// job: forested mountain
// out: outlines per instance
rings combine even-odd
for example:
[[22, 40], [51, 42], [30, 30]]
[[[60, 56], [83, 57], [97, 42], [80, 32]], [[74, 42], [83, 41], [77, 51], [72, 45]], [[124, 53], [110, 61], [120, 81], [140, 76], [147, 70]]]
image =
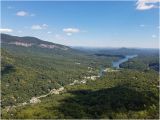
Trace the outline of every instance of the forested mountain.
[[[118, 59], [114, 57], [105, 58], [93, 56], [88, 55], [83, 52], [81, 52], [72, 49], [66, 46], [56, 44], [43, 41], [36, 38], [30, 37], [19, 37], [2, 34], [2, 51], [1, 49], [2, 57], [2, 61], [1, 65], [2, 67], [1, 71], [2, 75], [2, 107], [10, 105], [14, 105], [17, 103], [24, 102], [32, 98], [30, 97], [41, 95], [50, 91], [51, 89], [60, 87], [70, 83], [76, 80], [80, 80], [86, 76], [98, 74], [97, 70], [102, 63], [105, 66], [111, 66], [111, 59]], [[38, 46], [42, 44], [47, 44], [48, 46], [52, 45], [57, 46], [52, 48]], [[89, 70], [89, 67], [92, 67], [92, 71]], [[109, 61], [104, 62], [107, 58]]]
[[34, 54], [42, 56], [52, 55], [67, 56], [72, 55], [72, 51], [75, 54], [79, 53], [78, 51], [74, 50], [67, 46], [62, 45], [49, 42], [41, 40], [37, 38], [33, 37], [21, 37], [13, 36], [5, 34], [1, 34], [1, 40], [2, 48], [6, 48], [7, 50], [12, 52], [13, 53], [20, 55], [29, 55], [29, 56]]
[[[159, 73], [159, 61], [158, 50], [142, 49], [130, 49], [126, 48], [116, 49], [82, 50], [41, 40], [33, 37], [18, 37], [5, 34], [1, 34], [1, 88], [2, 92], [1, 96], [2, 118], [12, 118], [21, 119], [26, 118], [31, 119], [41, 118], [45, 119], [54, 118], [113, 118], [117, 119], [120, 118], [147, 118], [149, 119], [154, 118], [158, 119], [159, 115]], [[125, 62], [120, 65], [120, 69], [113, 68], [112, 62], [123, 58], [127, 55], [136, 55], [138, 56]], [[36, 100], [38, 101], [31, 101]]]
[[53, 42], [44, 41], [34, 37], [23, 37], [13, 36], [5, 34], [1, 34], [1, 43], [3, 44], [7, 43], [6, 44], [16, 45], [17, 46], [30, 47], [34, 46], [35, 47], [47, 48], [52, 49], [56, 49], [67, 50], [71, 48], [68, 47], [63, 45], [52, 43]]

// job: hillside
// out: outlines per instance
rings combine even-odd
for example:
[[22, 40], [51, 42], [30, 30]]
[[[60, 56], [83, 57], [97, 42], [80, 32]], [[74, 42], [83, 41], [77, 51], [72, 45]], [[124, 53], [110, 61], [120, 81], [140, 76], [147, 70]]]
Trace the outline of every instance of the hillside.
[[[70, 47], [44, 41], [33, 37], [20, 37], [3, 34], [1, 34], [2, 49], [1, 50], [1, 71], [2, 79], [1, 77], [2, 90], [1, 95], [2, 118], [11, 119], [22, 119], [26, 118], [31, 119], [44, 118], [42, 119], [59, 118], [91, 118], [89, 119], [98, 118], [96, 119], [104, 118], [108, 119], [129, 118], [149, 118], [147, 119], [158, 118], [159, 85], [158, 74], [159, 69], [157, 66], [158, 54], [157, 50], [135, 49], [122, 48], [120, 49], [104, 49], [89, 51], [91, 50], [82, 50], [71, 48]], [[112, 67], [112, 62], [123, 58], [127, 55], [132, 55], [136, 54], [139, 56], [120, 65], [121, 69], [116, 69]], [[102, 71], [102, 68], [107, 68], [107, 71]], [[150, 67], [151, 63], [154, 66]]]
[[155, 71], [141, 72], [127, 70], [123, 70], [119, 72], [113, 72], [107, 73], [107, 75], [102, 78], [95, 81], [89, 80], [84, 84], [77, 85], [71, 86], [66, 86], [64, 92], [63, 90], [60, 94], [50, 95], [47, 97], [41, 99], [42, 103], [32, 104], [28, 105], [14, 108], [8, 112], [2, 111], [4, 118], [23, 119], [64, 119], [76, 119], [74, 118], [81, 119], [103, 119], [101, 118], [110, 119], [158, 119], [159, 117], [158, 102], [159, 104], [158, 83], [158, 75]]
[[[111, 60], [116, 58], [114, 57], [110, 57], [106, 58], [93, 56], [91, 55], [87, 55], [86, 53], [77, 51], [66, 46], [55, 44], [40, 40], [36, 38], [30, 37], [19, 37], [2, 34], [2, 64], [1, 62], [2, 68], [2, 72], [1, 70], [2, 76], [2, 107], [16, 105], [17, 103], [21, 103], [30, 100], [32, 97], [41, 95], [47, 93], [52, 89], [61, 87], [73, 82], [75, 80], [80, 80], [87, 76], [96, 75], [98, 74], [98, 70], [100, 65], [107, 66], [111, 66]], [[53, 45], [57, 47], [51, 48], [46, 48], [39, 46], [41, 44]], [[28, 44], [32, 44], [32, 46], [27, 46]], [[92, 68], [92, 71], [89, 69]], [[66, 49], [63, 48], [68, 48]]]
[[1, 34], [1, 43], [3, 44], [7, 44], [19, 46], [28, 47], [38, 47], [43, 48], [54, 49], [67, 50], [71, 48], [68, 47], [63, 45], [52, 43], [53, 42], [44, 41], [34, 37], [23, 37], [13, 36], [5, 34]]

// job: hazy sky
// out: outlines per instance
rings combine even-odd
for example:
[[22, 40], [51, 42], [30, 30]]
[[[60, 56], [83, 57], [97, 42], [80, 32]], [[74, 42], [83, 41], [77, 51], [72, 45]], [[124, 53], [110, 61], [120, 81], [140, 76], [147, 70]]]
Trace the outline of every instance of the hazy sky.
[[1, 2], [2, 7], [1, 20], [1, 27], [0, 31], [8, 34], [22, 36], [32, 36], [37, 37], [43, 40], [49, 41], [66, 45], [77, 46], [103, 47], [129, 47], [158, 48], [159, 30], [160, 29], [159, 22], [159, 11], [158, 0], [141, 0], [137, 1], [119, 1], [91, 2], [56, 2], [52, 1], [48, 2], [19, 2]]

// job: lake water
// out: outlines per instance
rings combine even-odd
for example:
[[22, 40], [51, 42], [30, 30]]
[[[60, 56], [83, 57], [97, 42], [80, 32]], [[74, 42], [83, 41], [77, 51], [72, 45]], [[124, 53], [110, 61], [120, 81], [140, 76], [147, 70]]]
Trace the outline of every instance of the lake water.
[[117, 61], [112, 62], [112, 66], [115, 68], [118, 68], [116, 69], [120, 68], [120, 64], [121, 64], [129, 60], [130, 59], [135, 58], [133, 57], [137, 57], [137, 55], [128, 55], [126, 56], [124, 57], [126, 58], [123, 58]]
[[[128, 60], [133, 58], [138, 56], [136, 55], [126, 55], [124, 58], [120, 59], [117, 61], [112, 62], [112, 67], [117, 68], [115, 69], [119, 69], [120, 68], [120, 64], [121, 64], [128, 61]], [[98, 76], [102, 76], [104, 71], [106, 68], [105, 69], [102, 65], [100, 68], [100, 70], [98, 74]]]

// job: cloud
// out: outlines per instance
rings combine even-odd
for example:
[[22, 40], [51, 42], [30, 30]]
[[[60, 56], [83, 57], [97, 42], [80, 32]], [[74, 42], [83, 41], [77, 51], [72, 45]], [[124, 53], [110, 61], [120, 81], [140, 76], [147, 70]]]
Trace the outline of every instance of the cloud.
[[39, 25], [32, 25], [31, 29], [36, 30], [41, 30], [43, 28]]
[[158, 37], [154, 34], [153, 33], [152, 38], [155, 38]]
[[77, 28], [64, 28], [63, 31], [64, 33], [65, 31], [66, 35], [70, 36], [74, 33], [79, 33], [81, 31]]
[[80, 30], [76, 28], [64, 28], [63, 31], [67, 33], [76, 33], [80, 32]]
[[33, 25], [32, 24], [31, 29], [36, 30], [46, 29], [48, 26], [47, 24], [44, 24], [40, 25]]
[[22, 17], [27, 16], [31, 16], [31, 17], [35, 16], [35, 14], [26, 12], [27, 11], [19, 11], [15, 14], [18, 16]]
[[47, 28], [49, 26], [46, 24], [42, 24], [43, 29], [44, 28]]
[[27, 16], [29, 14], [27, 12], [23, 11], [19, 11], [15, 14], [18, 16]]
[[14, 30], [7, 28], [1, 28], [0, 31], [0, 33], [12, 32]]
[[160, 0], [138, 0], [136, 4], [137, 4], [137, 5], [136, 9], [139, 10], [146, 10], [154, 8], [159, 8], [159, 5], [155, 5], [160, 2]]

